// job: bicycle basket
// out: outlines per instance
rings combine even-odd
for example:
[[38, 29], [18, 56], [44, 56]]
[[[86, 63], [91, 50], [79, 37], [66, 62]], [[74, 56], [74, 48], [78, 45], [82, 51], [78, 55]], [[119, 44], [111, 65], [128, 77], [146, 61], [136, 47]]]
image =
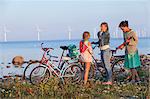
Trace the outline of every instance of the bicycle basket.
[[68, 48], [68, 52], [69, 50], [68, 56], [72, 58], [77, 58], [79, 54], [77, 49], [76, 45], [69, 45]]

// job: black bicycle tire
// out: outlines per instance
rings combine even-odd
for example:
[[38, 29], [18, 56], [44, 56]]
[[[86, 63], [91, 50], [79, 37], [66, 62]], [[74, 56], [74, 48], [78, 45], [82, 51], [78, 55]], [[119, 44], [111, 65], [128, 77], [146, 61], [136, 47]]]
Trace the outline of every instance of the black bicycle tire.
[[115, 60], [112, 66], [112, 79], [114, 83], [114, 79], [116, 79], [114, 76], [114, 66], [121, 61], [125, 61], [125, 59], [123, 58], [119, 58], [121, 59], [117, 59], [116, 62]]
[[37, 63], [41, 63], [39, 62], [31, 62], [33, 63], [29, 63], [25, 68], [23, 72], [23, 74], [22, 79], [25, 80], [26, 80], [26, 73], [27, 69], [31, 66], [30, 65]]

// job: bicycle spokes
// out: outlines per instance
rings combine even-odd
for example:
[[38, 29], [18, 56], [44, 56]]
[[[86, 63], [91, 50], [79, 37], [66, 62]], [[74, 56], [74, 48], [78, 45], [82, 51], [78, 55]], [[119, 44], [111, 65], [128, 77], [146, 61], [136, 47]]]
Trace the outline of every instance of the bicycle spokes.
[[39, 67], [34, 68], [32, 72], [31, 71], [30, 80], [32, 84], [37, 84], [35, 85], [42, 83], [46, 83], [48, 80], [50, 76], [50, 72], [49, 71], [46, 67], [42, 66], [37, 66]]
[[71, 66], [65, 71], [64, 75], [64, 79], [65, 83], [79, 82], [81, 79], [82, 75], [81, 68], [80, 67], [75, 65], [76, 66]]

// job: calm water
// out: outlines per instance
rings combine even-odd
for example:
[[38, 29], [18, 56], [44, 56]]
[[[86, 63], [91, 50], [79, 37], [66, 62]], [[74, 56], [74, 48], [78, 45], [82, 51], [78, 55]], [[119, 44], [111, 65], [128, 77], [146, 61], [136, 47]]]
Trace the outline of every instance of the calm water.
[[[8, 64], [8, 63], [12, 61], [13, 57], [18, 56], [23, 56], [26, 61], [30, 60], [30, 59], [34, 60], [41, 59], [41, 58], [43, 51], [41, 49], [40, 44], [43, 42], [45, 47], [50, 47], [54, 48], [54, 51], [52, 51], [52, 55], [55, 55], [60, 56], [60, 55], [62, 51], [59, 47], [62, 45], [65, 45], [74, 44], [78, 46], [79, 46], [79, 41], [81, 40], [55, 40], [57, 41], [36, 41], [12, 42], [1, 42], [0, 45], [0, 63], [4, 63], [5, 64], [0, 64], [0, 77], [4, 75], [8, 75], [8, 73], [12, 72], [16, 73], [20, 73], [24, 70], [22, 69], [17, 70], [19, 69], [14, 68], [14, 66], [11, 66], [11, 68], [6, 69], [6, 67]], [[150, 53], [150, 39], [146, 39], [142, 38], [144, 39], [139, 39], [138, 49], [140, 54], [146, 54]], [[111, 39], [111, 45], [110, 43], [111, 49], [115, 49], [115, 47], [116, 47], [123, 42], [123, 39]], [[99, 50], [97, 47], [94, 51], [95, 56], [98, 58], [99, 58], [98, 52], [99, 54]], [[124, 54], [124, 51], [118, 51], [117, 54]], [[90, 41], [98, 41], [93, 39]]]

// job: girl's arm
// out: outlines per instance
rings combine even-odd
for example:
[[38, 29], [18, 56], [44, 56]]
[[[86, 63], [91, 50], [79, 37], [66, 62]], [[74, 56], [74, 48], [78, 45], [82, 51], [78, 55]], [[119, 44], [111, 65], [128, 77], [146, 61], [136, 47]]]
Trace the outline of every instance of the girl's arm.
[[121, 50], [125, 47], [126, 43], [128, 45], [129, 44], [132, 37], [129, 38], [123, 43], [117, 47], [117, 49], [121, 49]]
[[[100, 43], [99, 39], [97, 42], [91, 42], [91, 44], [99, 44]], [[100, 32], [98, 32], [97, 34], [98, 40], [99, 38]]]
[[88, 49], [91, 54], [93, 53], [92, 46], [90, 42], [88, 42]]
[[117, 49], [121, 49], [122, 50], [125, 46], [124, 42], [123, 44], [119, 45], [117, 48]]

